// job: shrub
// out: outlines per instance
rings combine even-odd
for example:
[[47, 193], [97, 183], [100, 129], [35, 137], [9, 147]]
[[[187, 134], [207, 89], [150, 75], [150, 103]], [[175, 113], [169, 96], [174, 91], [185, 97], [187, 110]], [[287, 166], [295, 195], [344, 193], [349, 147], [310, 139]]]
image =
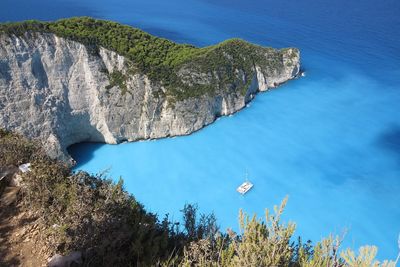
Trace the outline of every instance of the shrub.
[[288, 198], [285, 198], [279, 207], [274, 207], [274, 213], [270, 214], [269, 210], [266, 210], [265, 222], [255, 216], [251, 217], [241, 211], [239, 215], [239, 220], [241, 231], [240, 236], [229, 230], [227, 235], [219, 235], [192, 242], [185, 247], [184, 254], [179, 266], [216, 266], [220, 267], [265, 266], [322, 267], [320, 266], [339, 267], [392, 267], [396, 266], [396, 262], [386, 260], [381, 263], [375, 259], [377, 251], [376, 247], [365, 246], [360, 248], [358, 257], [350, 248], [340, 253], [341, 245], [341, 238], [330, 236], [313, 246], [310, 241], [302, 243], [300, 237], [297, 246], [291, 241], [295, 228], [295, 224], [289, 222], [287, 225], [280, 223], [280, 218], [286, 204]]
[[3, 129], [0, 129], [0, 166], [6, 167], [9, 166], [18, 166], [25, 163], [30, 162], [34, 158], [42, 153], [42, 152], [38, 143], [30, 141], [24, 138], [20, 134], [11, 133]]
[[[239, 216], [240, 230], [239, 235], [230, 230], [225, 233], [219, 232], [214, 215], [198, 215], [197, 205], [185, 205], [183, 209], [183, 229], [180, 224], [169, 220], [168, 215], [160, 222], [155, 214], [147, 212], [135, 198], [124, 190], [122, 178], [118, 183], [114, 183], [103, 175], [90, 175], [84, 172], [73, 173], [65, 164], [50, 159], [42, 153], [38, 145], [16, 134], [0, 130], [0, 159], [7, 164], [17, 164], [21, 162], [32, 161], [31, 171], [23, 174], [22, 199], [25, 208], [35, 214], [39, 219], [40, 229], [45, 229], [41, 235], [42, 241], [51, 254], [58, 253], [64, 254], [76, 250], [85, 252], [84, 266], [227, 266], [303, 266], [308, 267], [331, 266], [368, 267], [373, 266], [394, 267], [397, 262], [389, 261], [378, 262], [375, 258], [378, 248], [371, 246], [361, 247], [358, 255], [350, 249], [341, 252], [341, 238], [330, 236], [313, 246], [310, 241], [303, 243], [300, 238], [296, 244], [292, 241], [295, 228], [295, 223], [282, 224], [281, 217], [287, 202], [287, 198], [271, 213], [267, 209], [264, 221], [241, 211]], [[18, 157], [8, 153], [15, 153]]]

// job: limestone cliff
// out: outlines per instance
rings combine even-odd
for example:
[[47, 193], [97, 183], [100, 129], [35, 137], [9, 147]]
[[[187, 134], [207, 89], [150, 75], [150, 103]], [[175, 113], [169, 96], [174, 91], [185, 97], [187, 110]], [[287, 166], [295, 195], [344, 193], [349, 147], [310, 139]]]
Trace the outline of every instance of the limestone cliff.
[[[195, 96], [183, 98], [173, 98], [163, 84], [151, 80], [146, 74], [131, 71], [131, 60], [114, 52], [101, 47], [95, 52], [88, 46], [78, 42], [59, 37], [52, 33], [43, 33], [29, 32], [22, 35], [0, 34], [0, 127], [20, 132], [26, 136], [41, 139], [50, 156], [62, 159], [69, 159], [66, 148], [72, 144], [84, 141], [114, 143], [189, 134], [211, 123], [219, 116], [231, 114], [243, 108], [254, 96], [257, 91], [264, 91], [295, 77], [299, 72], [299, 53], [297, 49], [270, 50], [263, 55], [266, 64], [252, 66], [250, 70], [236, 66], [232, 67], [233, 75], [248, 85], [245, 92], [230, 82], [221, 86], [220, 82], [223, 78], [218, 71], [206, 72], [192, 64], [183, 64], [176, 73], [183, 84], [197, 84], [190, 90], [195, 90], [197, 85], [219, 86], [217, 90]], [[125, 76], [123, 85], [111, 82], [113, 72]], [[232, 57], [228, 53], [224, 53], [227, 58]], [[249, 74], [252, 80], [246, 81]], [[272, 59], [274, 64], [267, 65]]]

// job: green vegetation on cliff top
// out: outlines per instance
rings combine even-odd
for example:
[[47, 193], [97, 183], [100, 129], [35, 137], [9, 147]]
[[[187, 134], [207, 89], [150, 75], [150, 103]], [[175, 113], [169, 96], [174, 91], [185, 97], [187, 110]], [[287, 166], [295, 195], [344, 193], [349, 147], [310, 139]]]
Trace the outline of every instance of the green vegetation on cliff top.
[[[28, 32], [53, 33], [60, 37], [80, 42], [96, 50], [100, 47], [104, 47], [128, 58], [132, 63], [132, 68], [136, 71], [146, 74], [154, 82], [158, 82], [168, 89], [169, 94], [180, 100], [191, 97], [213, 92], [218, 89], [235, 88], [244, 93], [249, 85], [254, 74], [254, 64], [267, 68], [276, 68], [281, 66], [282, 50], [278, 51], [273, 49], [254, 45], [239, 39], [231, 39], [216, 45], [200, 48], [185, 44], [178, 44], [163, 38], [156, 37], [136, 28], [114, 22], [84, 17], [77, 17], [50, 22], [45, 22], [33, 20], [15, 23], [8, 23], [0, 24], [0, 33], [13, 34], [20, 36]], [[206, 85], [198, 83], [190, 78], [188, 83], [183, 83], [181, 78], [176, 73], [184, 66], [188, 66], [192, 70], [203, 73], [212, 73], [212, 82]], [[244, 75], [237, 75], [236, 69], [242, 70]], [[265, 58], [268, 53], [268, 60]]]

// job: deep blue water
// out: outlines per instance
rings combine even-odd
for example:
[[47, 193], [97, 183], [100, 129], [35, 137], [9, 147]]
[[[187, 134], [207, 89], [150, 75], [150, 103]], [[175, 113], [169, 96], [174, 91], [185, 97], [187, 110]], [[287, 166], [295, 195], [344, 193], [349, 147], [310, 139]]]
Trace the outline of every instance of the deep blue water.
[[[303, 67], [306, 71], [306, 77], [288, 83], [279, 89], [258, 95], [249, 107], [231, 117], [223, 118], [212, 125], [190, 136], [118, 145], [82, 144], [70, 149], [78, 163], [77, 169], [98, 172], [108, 168], [110, 176], [124, 178], [127, 187], [148, 209], [161, 215], [168, 213], [177, 218], [184, 203], [197, 203], [203, 212], [214, 211], [223, 229], [230, 227], [237, 229], [237, 216], [239, 208], [262, 215], [265, 207], [272, 207], [289, 194], [289, 201], [284, 218], [298, 222], [296, 234], [317, 241], [331, 232], [339, 234], [348, 227], [345, 245], [356, 248], [364, 244], [379, 245], [379, 258], [394, 258], [397, 252], [397, 239], [400, 229], [400, 2], [396, 0], [335, 0], [274, 0], [176, 0], [172, 1], [152, 0], [108, 0], [61, 1], [1, 0], [0, 21], [13, 21], [34, 18], [48, 20], [72, 16], [87, 15], [114, 20], [136, 26], [156, 35], [201, 46], [212, 44], [233, 37], [238, 37], [263, 45], [278, 47], [294, 46], [301, 48]], [[247, 169], [255, 188], [243, 197], [235, 192]]]

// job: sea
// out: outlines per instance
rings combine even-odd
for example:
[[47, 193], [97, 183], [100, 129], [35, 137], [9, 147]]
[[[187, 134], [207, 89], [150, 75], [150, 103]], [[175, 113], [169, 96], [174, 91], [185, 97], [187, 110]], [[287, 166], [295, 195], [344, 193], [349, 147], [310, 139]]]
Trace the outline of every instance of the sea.
[[[189, 43], [201, 47], [215, 44], [228, 38], [238, 37], [260, 45], [278, 48], [296, 47], [300, 49], [305, 76], [287, 83], [277, 89], [258, 94], [248, 107], [232, 116], [222, 118], [211, 125], [189, 136], [114, 145], [84, 143], [72, 146], [69, 151], [78, 163], [75, 169], [96, 173], [104, 173], [117, 181], [122, 176], [127, 190], [151, 212], [177, 220], [181, 218], [181, 210], [185, 204], [197, 204], [201, 213], [215, 213], [222, 231], [229, 228], [239, 231], [238, 214], [240, 209], [251, 215], [256, 214], [262, 219], [266, 208], [271, 209], [288, 195], [288, 202], [282, 220], [285, 224], [291, 220], [297, 224], [295, 235], [315, 243], [331, 233], [344, 236], [343, 247], [357, 250], [361, 245], [375, 245], [379, 248], [378, 259], [395, 258], [399, 249], [397, 242], [400, 230], [400, 1], [396, 0], [245, 0], [111, 0], [2, 0], [0, 6], [0, 22], [31, 19], [52, 20], [74, 16], [89, 16], [116, 21], [142, 29], [154, 35], [170, 39], [179, 43]], [[254, 188], [242, 197], [235, 189], [245, 181], [246, 172]]]

